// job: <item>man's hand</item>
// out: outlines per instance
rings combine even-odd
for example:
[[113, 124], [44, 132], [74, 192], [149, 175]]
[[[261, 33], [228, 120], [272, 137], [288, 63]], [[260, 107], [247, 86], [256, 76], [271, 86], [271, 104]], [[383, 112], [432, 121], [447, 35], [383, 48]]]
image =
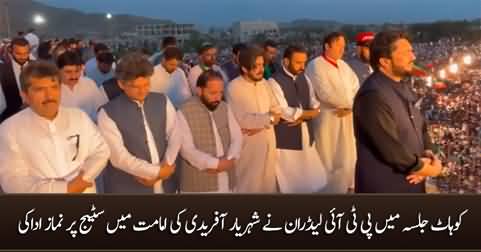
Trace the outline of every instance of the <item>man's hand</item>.
[[298, 126], [298, 125], [302, 124], [302, 122], [306, 121], [311, 120], [316, 117], [320, 114], [320, 109], [318, 108], [310, 110], [304, 110], [301, 116], [296, 120], [292, 122], [284, 122], [290, 127]]
[[340, 118], [344, 117], [352, 113], [352, 109], [346, 108], [338, 108], [334, 113]]
[[304, 121], [309, 120], [311, 120], [318, 116], [320, 113], [320, 108], [317, 108], [309, 110], [304, 110], [302, 116], [300, 117], [302, 117]]
[[164, 180], [168, 178], [174, 173], [175, 169], [175, 164], [170, 165], [166, 163], [163, 163], [159, 171], [158, 179]]
[[159, 180], [164, 180], [171, 176], [172, 174], [175, 170], [175, 164], [171, 165], [169, 165], [166, 163], [165, 163], [160, 166], [159, 172], [157, 177], [153, 179], [147, 179], [139, 177], [135, 177], [136, 181], [140, 183], [145, 186], [149, 187], [153, 187]]
[[418, 184], [425, 180], [426, 177], [424, 176], [413, 174], [409, 174], [411, 175], [406, 176], [406, 180], [411, 184]]
[[226, 159], [220, 159], [216, 168], [210, 168], [205, 171], [212, 174], [220, 173], [228, 170], [233, 168], [235, 163], [235, 159], [230, 160]]
[[277, 125], [279, 122], [281, 118], [281, 114], [280, 113], [272, 112], [271, 110], [270, 115], [272, 119], [271, 121], [271, 125]]
[[67, 192], [70, 193], [81, 193], [85, 191], [85, 189], [86, 189], [93, 186], [93, 183], [83, 180], [82, 175], [83, 177], [83, 173], [82, 170], [79, 174], [79, 175], [69, 182], [68, 183], [67, 188]]
[[434, 177], [440, 175], [440, 174], [442, 170], [442, 165], [440, 160], [436, 158], [432, 159], [428, 158], [421, 158], [423, 165], [421, 169], [415, 172], [413, 172], [413, 174], [423, 176], [432, 176]]

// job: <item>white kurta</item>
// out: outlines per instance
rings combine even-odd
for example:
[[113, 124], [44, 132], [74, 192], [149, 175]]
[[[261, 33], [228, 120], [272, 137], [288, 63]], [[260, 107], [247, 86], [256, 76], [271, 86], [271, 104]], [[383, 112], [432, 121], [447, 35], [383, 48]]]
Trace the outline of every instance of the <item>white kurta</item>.
[[176, 69], [173, 73], [169, 74], [161, 64], [154, 67], [154, 73], [151, 78], [151, 92], [163, 93], [167, 95], [172, 102], [175, 107], [178, 108], [189, 98], [192, 96], [191, 90], [187, 81], [184, 71], [179, 68]]
[[[219, 162], [219, 158], [224, 157], [229, 160], [235, 159], [239, 159], [242, 146], [242, 135], [241, 130], [230, 108], [228, 108], [228, 120], [230, 135], [230, 145], [227, 152], [224, 150], [223, 145], [214, 120], [211, 113], [209, 112], [211, 124], [214, 131], [214, 134], [216, 146], [216, 155], [214, 156], [208, 153], [202, 152], [195, 147], [193, 137], [188, 123], [181, 111], [177, 111], [178, 126], [183, 137], [181, 152], [182, 157], [199, 170], [204, 171], [210, 168], [217, 168]], [[222, 172], [217, 174], [218, 178], [218, 190], [213, 192], [220, 193], [227, 193], [231, 192], [229, 183], [228, 172]], [[207, 193], [214, 193], [212, 192], [204, 192]]]
[[[78, 109], [60, 107], [57, 117], [52, 122], [39, 116], [29, 108], [21, 111], [4, 122], [0, 127], [0, 180], [2, 189], [8, 193], [67, 193], [67, 183], [75, 178], [80, 171], [84, 172], [83, 179], [92, 183], [106, 165], [110, 154], [108, 146], [94, 124], [86, 114]], [[95, 187], [90, 187], [84, 192], [95, 192]]]
[[108, 98], [106, 96], [96, 85], [94, 81], [86, 77], [81, 77], [78, 82], [78, 83], [74, 85], [72, 90], [67, 84], [61, 84], [61, 102], [62, 106], [69, 107], [75, 107], [80, 109], [88, 114], [93, 121], [97, 121], [97, 112], [99, 108], [103, 105], [108, 102]]
[[330, 193], [345, 193], [354, 183], [354, 171], [356, 159], [357, 158], [353, 125], [353, 114], [340, 118], [335, 113], [336, 108], [353, 108], [353, 101], [359, 87], [359, 82], [357, 76], [347, 64], [341, 60], [337, 61], [337, 68], [322, 57], [324, 56], [319, 56], [311, 61], [306, 68], [306, 74], [311, 80], [316, 95], [321, 103], [321, 112], [316, 123], [317, 133], [315, 137], [316, 141], [316, 145], [322, 162], [328, 173], [328, 183], [324, 191]]
[[[138, 105], [142, 112], [143, 118], [143, 123], [145, 128], [147, 139], [147, 145], [151, 158], [151, 162], [140, 159], [129, 153], [124, 144], [121, 133], [115, 122], [107, 114], [104, 109], [99, 110], [98, 123], [100, 130], [111, 150], [110, 160], [113, 166], [129, 174], [146, 179], [153, 179], [158, 176], [160, 168], [160, 164], [165, 162], [170, 165], [174, 164], [182, 141], [182, 137], [177, 130], [177, 125], [176, 112], [171, 102], [167, 98], [166, 111], [166, 137], [167, 147], [164, 156], [164, 160], [160, 160], [152, 131], [146, 119], [143, 107], [139, 102]], [[154, 193], [162, 193], [163, 189], [160, 180], [154, 186]]]
[[250, 83], [241, 76], [231, 81], [229, 85], [226, 98], [233, 111], [236, 118], [239, 124], [242, 129], [264, 129], [257, 134], [250, 136], [244, 135], [242, 148], [240, 157], [236, 164], [236, 191], [242, 193], [268, 193], [277, 192], [276, 172], [275, 170], [277, 159], [276, 142], [274, 130], [270, 122], [270, 111], [279, 109], [268, 83], [264, 79], [256, 83]]
[[[326, 173], [316, 148], [315, 145], [310, 145], [307, 123], [303, 122], [301, 125], [302, 131], [302, 150], [298, 150], [278, 149], [278, 163], [276, 171], [280, 191], [283, 193], [306, 193], [319, 192], [326, 184]], [[296, 107], [290, 107], [287, 102], [285, 95], [280, 85], [272, 78], [268, 81], [279, 104], [282, 114], [282, 118], [289, 122], [293, 122], [299, 118], [303, 113], [303, 109], [301, 103]], [[319, 102], [315, 97], [310, 81], [308, 80], [311, 107], [315, 108], [319, 107]], [[297, 78], [285, 69], [283, 70], [293, 79]]]
[[[196, 88], [197, 86], [197, 81], [199, 77], [202, 73], [203, 71], [200, 65], [195, 65], [190, 71], [188, 75], [188, 80], [192, 93], [193, 94], [197, 94]], [[227, 76], [221, 68], [221, 67], [217, 65], [213, 65], [212, 68], [214, 70], [221, 73], [222, 76], [224, 80], [224, 83], [227, 83], [229, 79], [228, 78]]]

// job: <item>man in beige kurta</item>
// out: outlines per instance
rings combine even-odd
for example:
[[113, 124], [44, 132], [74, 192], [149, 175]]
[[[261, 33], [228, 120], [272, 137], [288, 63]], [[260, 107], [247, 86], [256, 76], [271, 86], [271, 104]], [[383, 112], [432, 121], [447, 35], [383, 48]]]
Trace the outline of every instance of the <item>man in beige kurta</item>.
[[263, 78], [264, 64], [261, 49], [253, 47], [244, 50], [240, 52], [239, 60], [241, 67], [241, 75], [230, 83], [227, 93], [227, 99], [244, 134], [244, 140], [239, 160], [237, 161], [236, 168], [237, 178], [235, 191], [242, 193], [272, 193], [278, 191], [275, 168], [277, 160], [276, 141], [273, 126], [279, 122], [280, 116], [280, 111], [272, 92], [267, 82]]

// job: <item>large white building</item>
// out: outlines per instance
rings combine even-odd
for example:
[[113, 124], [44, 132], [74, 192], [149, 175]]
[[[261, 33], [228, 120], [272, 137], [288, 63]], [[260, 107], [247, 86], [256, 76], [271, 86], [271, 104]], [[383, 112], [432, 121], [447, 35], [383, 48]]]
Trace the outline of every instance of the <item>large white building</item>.
[[191, 34], [195, 31], [193, 24], [186, 24], [164, 23], [158, 24], [145, 24], [136, 26], [136, 32], [140, 39], [154, 39], [158, 41], [165, 37], [170, 36], [174, 36], [177, 40], [178, 44], [182, 45], [185, 41], [190, 39]]
[[263, 35], [267, 38], [275, 40], [279, 38], [280, 32], [279, 27], [276, 22], [260, 21], [240, 21], [242, 22], [237, 22], [233, 24], [232, 29], [232, 35], [235, 40], [239, 42], [248, 42], [252, 40], [259, 35]]

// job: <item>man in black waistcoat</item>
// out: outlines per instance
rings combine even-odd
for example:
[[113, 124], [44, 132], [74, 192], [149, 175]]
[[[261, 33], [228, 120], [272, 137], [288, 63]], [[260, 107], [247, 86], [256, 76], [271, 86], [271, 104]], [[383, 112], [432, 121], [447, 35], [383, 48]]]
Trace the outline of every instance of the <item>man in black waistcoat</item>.
[[306, 193], [319, 192], [326, 184], [326, 173], [314, 144], [314, 130], [313, 119], [317, 117], [320, 112], [319, 108], [320, 104], [313, 91], [311, 82], [304, 73], [305, 67], [308, 57], [307, 51], [303, 48], [298, 46], [288, 46], [284, 53], [281, 68], [273, 74], [269, 82], [282, 112], [281, 119], [281, 123], [275, 126], [276, 141], [278, 153], [278, 166], [276, 170], [276, 174], [279, 188], [282, 193]]
[[0, 123], [21, 110], [23, 107], [23, 102], [20, 93], [20, 84], [19, 77], [22, 70], [30, 60], [30, 46], [27, 40], [23, 36], [12, 40], [11, 44], [8, 48], [8, 52], [0, 58]]
[[425, 122], [419, 110], [414, 106], [415, 96], [406, 84], [400, 81], [412, 71], [415, 58], [411, 45], [406, 35], [401, 32], [390, 31], [377, 34], [370, 48], [370, 61], [374, 72], [364, 83], [356, 96], [354, 106], [354, 124], [358, 157], [356, 165], [355, 190], [359, 193], [425, 193], [425, 187], [424, 179], [428, 176], [437, 176], [441, 173], [442, 167], [440, 160], [432, 154], [430, 140]]

